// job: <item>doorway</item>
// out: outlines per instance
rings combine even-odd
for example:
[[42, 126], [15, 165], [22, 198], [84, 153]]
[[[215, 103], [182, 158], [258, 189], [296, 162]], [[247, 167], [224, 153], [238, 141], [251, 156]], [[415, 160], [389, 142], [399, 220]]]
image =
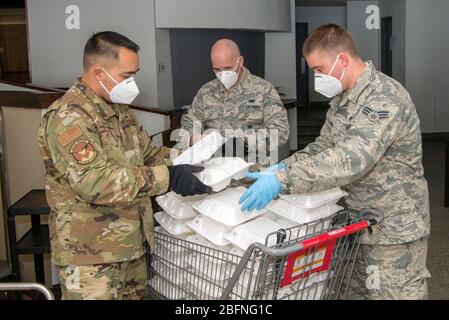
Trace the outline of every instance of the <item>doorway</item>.
[[381, 47], [382, 52], [381, 61], [381, 71], [388, 76], [392, 77], [393, 56], [392, 49], [392, 17], [386, 17], [382, 18], [381, 25], [381, 36], [382, 40]]
[[309, 95], [309, 69], [306, 62], [302, 52], [302, 47], [308, 36], [308, 23], [296, 23], [296, 63], [297, 97], [297, 104], [299, 108], [307, 108], [310, 106]]

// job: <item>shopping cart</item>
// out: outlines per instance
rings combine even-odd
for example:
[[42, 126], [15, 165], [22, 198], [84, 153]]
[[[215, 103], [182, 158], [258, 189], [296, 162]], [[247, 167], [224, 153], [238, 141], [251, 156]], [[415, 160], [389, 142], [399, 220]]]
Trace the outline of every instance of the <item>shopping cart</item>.
[[252, 300], [256, 299], [271, 300], [305, 300], [344, 299], [346, 296], [361, 238], [365, 231], [383, 220], [383, 214], [375, 210], [367, 209], [358, 212], [347, 210], [341, 211], [330, 218], [326, 224], [324, 220], [305, 225], [301, 225], [286, 229], [282, 229], [267, 236], [265, 244], [252, 243], [242, 256], [231, 250], [220, 250], [179, 238], [163, 232], [155, 232], [155, 248], [150, 265], [150, 299], [183, 299], [192, 300], [219, 299]]

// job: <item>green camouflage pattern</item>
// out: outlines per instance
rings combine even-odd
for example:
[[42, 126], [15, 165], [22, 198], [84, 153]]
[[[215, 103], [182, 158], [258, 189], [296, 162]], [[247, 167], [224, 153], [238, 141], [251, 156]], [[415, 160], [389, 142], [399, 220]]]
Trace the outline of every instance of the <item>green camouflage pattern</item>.
[[66, 94], [51, 105], [42, 120], [38, 134], [38, 144], [45, 164], [46, 196], [51, 210], [49, 223], [50, 229], [52, 260], [56, 266], [87, 265], [118, 262], [136, 259], [144, 254], [143, 243], [147, 240], [153, 247], [153, 217], [150, 197], [167, 192], [169, 180], [167, 165], [171, 165], [170, 154], [171, 148], [158, 148], [153, 144], [145, 131], [139, 124], [128, 106], [115, 104], [108, 104], [79, 80]]
[[[211, 129], [219, 130], [223, 136], [228, 137], [231, 132], [236, 136], [244, 138], [248, 141], [248, 136], [257, 134], [259, 129], [266, 129], [277, 133], [277, 144], [270, 145], [269, 132], [266, 133], [266, 142], [259, 139], [258, 144], [263, 144], [262, 148], [266, 148], [265, 155], [270, 155], [270, 149], [287, 143], [289, 136], [289, 124], [286, 110], [275, 87], [265, 80], [251, 74], [249, 70], [244, 68], [242, 80], [228, 91], [217, 78], [205, 84], [196, 95], [188, 112], [183, 117], [181, 121], [182, 128], [190, 133], [195, 132], [199, 133]], [[257, 147], [255, 141], [249, 145], [249, 153]]]
[[148, 278], [146, 258], [142, 257], [131, 261], [120, 262], [109, 264], [103, 264], [84, 266], [69, 266], [57, 268], [61, 283], [62, 300], [141, 300], [147, 297], [148, 291]]
[[373, 227], [373, 234], [366, 233], [361, 242], [367, 244], [398, 244], [410, 242], [428, 236], [430, 232], [429, 194], [422, 164], [422, 142], [419, 118], [414, 105], [408, 93], [400, 83], [377, 71], [371, 62], [367, 62], [367, 66], [363, 74], [353, 89], [334, 98], [331, 102], [325, 123], [318, 138], [303, 150], [296, 153], [285, 161], [286, 170], [276, 173], [285, 191], [298, 194], [322, 191], [341, 186], [349, 195], [346, 199], [347, 205], [352, 209], [374, 208], [385, 213], [385, 220], [380, 224]]
[[348, 294], [346, 298], [352, 300], [424, 300], [428, 299], [428, 280], [431, 276], [426, 267], [426, 262], [428, 243], [428, 239], [421, 239], [407, 244], [383, 246], [379, 245], [361, 245], [349, 287]]

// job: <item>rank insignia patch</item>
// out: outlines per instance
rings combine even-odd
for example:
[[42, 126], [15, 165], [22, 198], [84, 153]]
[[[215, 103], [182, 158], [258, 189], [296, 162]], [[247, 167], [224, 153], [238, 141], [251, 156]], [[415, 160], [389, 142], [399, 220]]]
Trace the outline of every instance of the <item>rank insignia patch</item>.
[[89, 140], [80, 140], [78, 141], [77, 141], [71, 146], [70, 150], [70, 154], [72, 154], [73, 158], [80, 164], [88, 164], [90, 163], [96, 158], [97, 152], [94, 147], [90, 142]]
[[368, 107], [364, 107], [362, 111], [370, 120], [375, 121], [381, 119], [388, 119], [389, 117], [389, 112], [387, 111], [383, 111], [377, 112]]

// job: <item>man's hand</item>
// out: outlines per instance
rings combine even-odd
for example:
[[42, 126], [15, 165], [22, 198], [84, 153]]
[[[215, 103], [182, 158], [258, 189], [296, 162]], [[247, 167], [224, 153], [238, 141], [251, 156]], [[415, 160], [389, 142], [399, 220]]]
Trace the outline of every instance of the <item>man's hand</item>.
[[195, 173], [203, 171], [204, 167], [200, 166], [184, 165], [177, 165], [175, 166], [168, 167], [169, 171], [169, 185], [171, 190], [178, 194], [182, 196], [189, 196], [207, 193], [212, 193], [212, 189], [208, 186], [204, 185], [194, 174]]
[[277, 165], [272, 166], [266, 170], [261, 172], [251, 173], [246, 173], [247, 178], [258, 179], [242, 196], [239, 201], [239, 204], [242, 204], [241, 211], [251, 211], [255, 209], [260, 210], [264, 208], [275, 198], [280, 194], [281, 190], [281, 186], [277, 178], [276, 173], [279, 170], [283, 170], [286, 164], [282, 163]]

